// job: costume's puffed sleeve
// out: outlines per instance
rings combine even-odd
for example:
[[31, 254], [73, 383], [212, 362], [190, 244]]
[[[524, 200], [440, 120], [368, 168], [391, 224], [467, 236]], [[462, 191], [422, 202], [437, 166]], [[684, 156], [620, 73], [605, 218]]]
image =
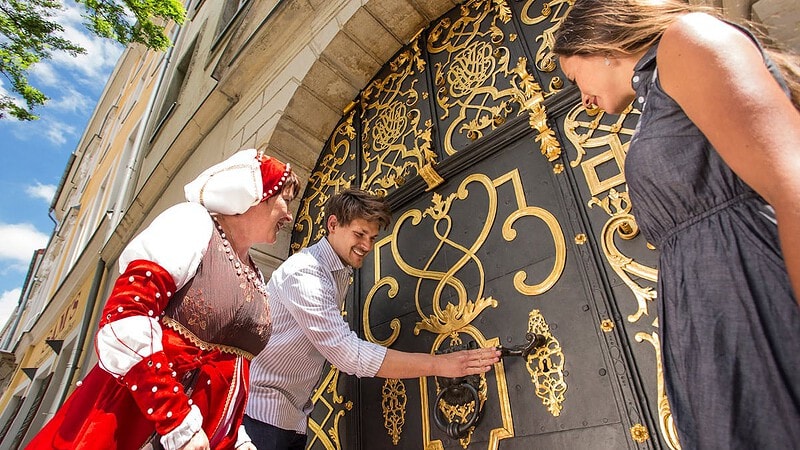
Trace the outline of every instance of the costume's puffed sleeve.
[[168, 448], [177, 448], [185, 444], [202, 425], [202, 416], [196, 406], [191, 405], [162, 347], [162, 330], [158, 319], [172, 295], [193, 277], [204, 255], [213, 232], [213, 222], [206, 210], [197, 204], [184, 203], [170, 208], [156, 218], [151, 225], [131, 241], [120, 257], [121, 275], [117, 280], [106, 304], [100, 322], [96, 345], [100, 367], [115, 377], [128, 388], [143, 413], [154, 422], [157, 432], [165, 437], [161, 441]]

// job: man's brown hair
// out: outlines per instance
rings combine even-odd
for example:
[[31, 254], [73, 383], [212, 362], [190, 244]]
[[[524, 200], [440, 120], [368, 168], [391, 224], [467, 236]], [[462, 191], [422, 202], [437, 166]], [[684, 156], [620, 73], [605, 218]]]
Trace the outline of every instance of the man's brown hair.
[[363, 219], [372, 222], [378, 222], [380, 230], [388, 227], [391, 222], [391, 212], [385, 198], [376, 196], [366, 191], [358, 189], [346, 189], [332, 196], [326, 203], [325, 209], [326, 217], [326, 224], [330, 216], [335, 216], [340, 224], [345, 226], [357, 219]]

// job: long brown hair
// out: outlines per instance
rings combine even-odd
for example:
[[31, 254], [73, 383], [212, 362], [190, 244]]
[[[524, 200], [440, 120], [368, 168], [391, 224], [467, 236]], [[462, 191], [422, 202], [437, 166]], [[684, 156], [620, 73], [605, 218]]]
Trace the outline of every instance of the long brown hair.
[[[703, 12], [722, 19], [721, 13], [717, 9], [700, 5], [691, 5], [678, 0], [575, 0], [574, 4], [555, 34], [554, 52], [560, 56], [593, 55], [633, 54], [648, 48], [657, 43], [669, 25], [673, 23], [679, 16], [692, 12]], [[760, 40], [765, 47], [770, 58], [779, 68], [789, 88], [793, 104], [800, 111], [800, 62], [796, 55], [777, 49], [773, 44], [762, 37]], [[756, 35], [761, 35], [756, 27], [746, 24]]]

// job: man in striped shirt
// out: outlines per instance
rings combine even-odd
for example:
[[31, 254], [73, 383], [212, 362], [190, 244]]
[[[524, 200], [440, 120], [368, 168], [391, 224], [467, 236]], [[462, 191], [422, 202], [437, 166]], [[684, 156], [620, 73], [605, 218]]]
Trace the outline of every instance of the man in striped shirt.
[[493, 348], [480, 349], [436, 355], [397, 351], [360, 339], [343, 319], [340, 312], [347, 292], [353, 269], [361, 267], [366, 256], [372, 249], [380, 230], [387, 227], [392, 219], [386, 201], [364, 191], [351, 189], [333, 195], [325, 205], [327, 236], [288, 258], [273, 274], [267, 285], [272, 318], [272, 335], [266, 348], [250, 363], [250, 392], [244, 423], [247, 432], [258, 450], [300, 450], [305, 447], [307, 418], [313, 407], [310, 400], [326, 360], [343, 372], [359, 377], [412, 378], [427, 376], [457, 377], [487, 372], [499, 360], [500, 352]]

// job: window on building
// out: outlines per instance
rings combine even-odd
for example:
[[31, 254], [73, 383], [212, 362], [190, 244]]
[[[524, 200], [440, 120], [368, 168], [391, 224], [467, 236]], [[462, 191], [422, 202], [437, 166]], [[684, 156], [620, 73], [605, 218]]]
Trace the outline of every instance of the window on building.
[[52, 378], [52, 372], [47, 377], [40, 382], [34, 399], [30, 406], [30, 408], [27, 412], [25, 419], [22, 424], [9, 448], [15, 450], [19, 448], [28, 431], [31, 423], [38, 411], [45, 393], [46, 392]]
[[217, 40], [223, 35], [224, 35], [237, 15], [249, 0], [225, 0], [215, 35]]
[[6, 410], [3, 414], [6, 420], [3, 426], [0, 430], [0, 442], [3, 442], [12, 424], [17, 416], [22, 405], [26, 397], [14, 396], [11, 400], [6, 408]]
[[197, 41], [195, 40], [186, 50], [181, 57], [172, 74], [166, 89], [158, 116], [158, 120], [150, 140], [151, 143], [174, 110], [178, 105], [179, 96], [187, 77], [194, 53]]
[[110, 201], [109, 196], [108, 189], [110, 174], [107, 174], [95, 193], [91, 195], [91, 204], [90, 209], [84, 211], [84, 215], [80, 215], [76, 210], [77, 227], [73, 230], [75, 234], [69, 247], [69, 256], [65, 259], [66, 274], [70, 271], [84, 251], [91, 237], [95, 232], [104, 214]]
[[117, 166], [116, 175], [112, 180], [111, 190], [109, 196], [109, 202], [105, 205], [106, 211], [110, 216], [109, 233], [112, 233], [115, 227], [121, 219], [131, 200], [136, 182], [138, 174], [136, 170], [137, 162], [135, 159], [137, 154], [138, 136], [143, 123], [140, 120], [129, 135]]
[[204, 2], [204, 0], [195, 0], [193, 1], [186, 1], [185, 7], [187, 18], [193, 18], [197, 13], [201, 6]]

